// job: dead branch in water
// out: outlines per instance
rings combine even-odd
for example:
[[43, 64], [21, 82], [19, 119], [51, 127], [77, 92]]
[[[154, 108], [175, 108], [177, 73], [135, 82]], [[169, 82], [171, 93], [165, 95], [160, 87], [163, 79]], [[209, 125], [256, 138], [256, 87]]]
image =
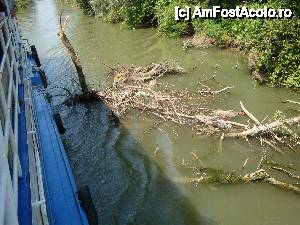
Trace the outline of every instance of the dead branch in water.
[[264, 169], [260, 169], [250, 174], [244, 175], [246, 176], [241, 177], [241, 180], [245, 182], [245, 183], [254, 182], [263, 182], [268, 183], [279, 188], [285, 189], [291, 191], [298, 193], [300, 193], [300, 189], [298, 186], [288, 183], [283, 182], [276, 179], [270, 176]]
[[273, 133], [277, 130], [276, 129], [286, 126], [292, 126], [300, 123], [300, 116], [299, 116], [297, 117], [296, 117], [288, 119], [281, 121], [276, 121], [266, 124], [262, 124], [258, 126], [254, 125], [252, 128], [239, 132], [234, 133], [234, 132], [226, 134], [226, 137], [232, 137], [245, 138], [249, 136], [253, 136], [261, 134], [265, 134], [274, 135]]
[[298, 102], [291, 100], [286, 100], [285, 103], [291, 103], [295, 104], [300, 105], [300, 102]]
[[60, 29], [58, 33], [58, 35], [60, 38], [62, 42], [68, 51], [72, 61], [75, 67], [78, 77], [79, 82], [83, 95], [86, 100], [89, 100], [91, 96], [91, 92], [86, 82], [85, 76], [83, 72], [82, 66], [79, 59], [78, 55], [77, 55], [75, 50], [69, 40], [65, 33], [65, 28], [67, 23], [68, 17], [68, 15], [65, 19], [63, 23], [62, 18], [62, 13], [61, 11], [60, 18]]
[[[205, 91], [192, 92], [186, 91], [172, 91], [157, 89], [158, 83], [155, 79], [167, 73], [164, 71], [169, 71], [181, 73], [182, 69], [177, 70], [173, 68], [181, 68], [173, 65], [171, 68], [169, 63], [161, 63], [156, 65], [152, 64], [150, 66], [134, 68], [124, 68], [120, 70], [113, 70], [115, 82], [113, 87], [95, 93], [109, 105], [116, 115], [121, 116], [130, 110], [139, 110], [146, 114], [152, 115], [157, 117], [164, 121], [169, 121], [184, 126], [190, 127], [200, 133], [212, 134], [218, 132], [222, 132], [222, 140], [225, 138], [242, 138], [255, 137], [264, 143], [280, 152], [282, 151], [275, 147], [276, 143], [287, 144], [280, 138], [281, 128], [293, 126], [299, 124], [300, 120], [300, 116], [284, 120], [277, 120], [267, 123], [260, 122], [255, 116], [246, 109], [241, 101], [240, 104], [242, 111], [238, 112], [231, 110], [216, 110], [207, 108], [199, 107], [196, 102], [204, 102], [208, 98], [222, 93], [233, 87], [226, 87], [214, 92], [209, 88]], [[235, 117], [246, 115], [254, 122], [254, 125], [234, 121]], [[153, 71], [154, 67], [156, 72], [149, 76], [149, 71]], [[298, 136], [294, 143], [297, 145], [299, 140]], [[150, 82], [146, 81], [150, 78]], [[162, 69], [164, 65], [166, 68]]]
[[[255, 122], [255, 124], [252, 128], [248, 128], [241, 131], [235, 132], [231, 131], [224, 136], [226, 137], [237, 138], [241, 138], [246, 139], [249, 137], [254, 137], [258, 138], [261, 142], [261, 143], [265, 143], [270, 146], [274, 149], [279, 152], [283, 152], [279, 149], [274, 145], [278, 142], [282, 144], [286, 144], [291, 148], [293, 147], [287, 143], [281, 138], [278, 137], [281, 132], [280, 128], [281, 129], [285, 129], [286, 131], [288, 126], [289, 127], [300, 124], [300, 116], [299, 116], [292, 118], [282, 120], [278, 120], [263, 124], [251, 113], [245, 108], [242, 102], [240, 102], [241, 108], [250, 119]], [[300, 138], [295, 134], [293, 138], [295, 139], [294, 141], [295, 145], [299, 145], [299, 142]], [[288, 129], [287, 136], [291, 136], [292, 132]]]
[[252, 114], [246, 109], [241, 101], [240, 100], [240, 105], [242, 109], [249, 118], [254, 121], [257, 125], [261, 125], [260, 121]]
[[171, 121], [180, 125], [193, 127], [199, 130], [204, 126], [210, 127], [217, 130], [228, 130], [233, 127], [247, 127], [247, 125], [232, 121], [227, 120], [226, 118], [232, 118], [241, 115], [241, 113], [230, 110], [229, 111], [213, 110], [205, 108], [195, 107], [194, 102], [196, 100], [201, 100], [202, 96], [197, 95], [199, 94], [183, 91], [160, 91], [156, 90], [151, 85], [151, 81], [148, 85], [143, 82], [135, 82], [131, 84], [120, 84], [106, 90], [97, 92], [97, 95], [107, 103], [117, 115], [121, 116], [131, 109], [139, 110], [149, 114], [155, 115], [165, 121]]
[[124, 83], [130, 81], [139, 81], [143, 82], [151, 80], [158, 78], [167, 74], [179, 74], [184, 73], [184, 69], [174, 62], [164, 62], [160, 63], [153, 63], [147, 66], [137, 67], [132, 67], [134, 66], [128, 67], [114, 68], [111, 72], [114, 77], [114, 86], [118, 84], [119, 83]]
[[294, 184], [284, 182], [272, 177], [263, 169], [259, 169], [251, 173], [244, 175], [237, 175], [233, 172], [227, 173], [220, 170], [209, 168], [205, 168], [209, 171], [212, 171], [213, 174], [207, 176], [205, 172], [200, 176], [188, 177], [176, 178], [174, 182], [187, 183], [191, 183], [197, 186], [200, 184], [235, 184], [252, 183], [256, 183], [261, 182], [270, 184], [278, 188], [285, 190], [292, 191], [300, 195], [300, 188]]
[[293, 174], [289, 171], [283, 168], [276, 166], [272, 166], [271, 168], [275, 170], [280, 171], [285, 173], [289, 176], [295, 179], [299, 179], [300, 181], [300, 176], [298, 176]]
[[212, 95], [219, 94], [223, 92], [228, 91], [230, 89], [234, 88], [233, 86], [230, 86], [223, 88], [219, 90], [213, 90], [210, 88], [209, 88], [206, 90], [200, 90], [199, 93], [202, 94], [208, 94]]

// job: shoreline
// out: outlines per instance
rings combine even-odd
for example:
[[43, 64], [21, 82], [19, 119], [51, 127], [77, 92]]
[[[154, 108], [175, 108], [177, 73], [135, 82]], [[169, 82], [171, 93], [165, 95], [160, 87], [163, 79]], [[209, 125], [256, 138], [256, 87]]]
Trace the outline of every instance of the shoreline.
[[244, 50], [233, 40], [229, 42], [224, 44], [223, 42], [222, 44], [216, 39], [208, 36], [203, 32], [197, 32], [191, 36], [188, 36], [184, 37], [184, 39], [182, 43], [183, 50], [187, 50], [193, 48], [202, 49], [214, 47], [222, 49], [227, 49], [241, 53], [244, 56], [247, 63], [247, 67], [252, 76], [252, 79], [256, 80], [260, 85], [267, 84], [268, 84], [268, 79], [267, 81], [266, 75], [260, 72], [257, 67], [258, 57], [258, 55], [255, 50], [248, 52]]

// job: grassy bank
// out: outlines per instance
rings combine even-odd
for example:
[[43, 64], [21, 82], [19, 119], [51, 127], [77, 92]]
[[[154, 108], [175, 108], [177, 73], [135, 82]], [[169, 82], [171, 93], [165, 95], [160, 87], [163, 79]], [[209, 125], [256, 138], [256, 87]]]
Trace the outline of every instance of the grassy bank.
[[[132, 27], [147, 26], [157, 26], [160, 33], [172, 37], [179, 37], [185, 35], [190, 35], [196, 33], [200, 33], [208, 37], [207, 40], [213, 40], [213, 44], [224, 47], [238, 47], [248, 55], [250, 68], [254, 73], [260, 74], [264, 74], [269, 84], [276, 86], [284, 86], [292, 88], [300, 88], [300, 26], [299, 13], [300, 9], [298, 0], [260, 0], [256, 1], [252, 0], [245, 1], [239, 0], [204, 0], [200, 1], [188, 0], [82, 0], [77, 0], [81, 7], [86, 12], [104, 18], [107, 22], [122, 23]], [[191, 22], [182, 21], [178, 22], [174, 20], [174, 9], [175, 5], [179, 5], [183, 6], [188, 5], [199, 5], [206, 8], [214, 5], [218, 5], [228, 8], [233, 8], [237, 5], [245, 5], [252, 8], [263, 8], [264, 5], [274, 8], [291, 8], [296, 16], [292, 19], [277, 20], [265, 19], [226, 19], [204, 20], [197, 19]]]

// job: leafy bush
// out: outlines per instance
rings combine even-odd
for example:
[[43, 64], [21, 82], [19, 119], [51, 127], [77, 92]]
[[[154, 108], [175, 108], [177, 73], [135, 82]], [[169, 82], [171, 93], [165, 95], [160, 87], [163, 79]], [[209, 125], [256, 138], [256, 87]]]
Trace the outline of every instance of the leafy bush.
[[175, 6], [182, 5], [186, 5], [190, 4], [186, 1], [167, 2], [167, 1], [160, 0], [157, 4], [156, 9], [156, 16], [158, 23], [158, 31], [170, 37], [179, 37], [183, 35], [191, 34], [194, 30], [191, 22], [181, 21], [175, 21], [174, 16], [174, 10]]
[[125, 18], [125, 23], [129, 25], [135, 26], [142, 25], [152, 25], [156, 23], [155, 19], [154, 10], [156, 2], [156, 0], [128, 0], [127, 4], [123, 7], [123, 11]]
[[17, 9], [26, 8], [28, 6], [31, 1], [32, 0], [16, 0], [16, 5]]
[[90, 0], [90, 5], [95, 15], [101, 17], [105, 19], [106, 21], [115, 23], [117, 22], [121, 22], [124, 20], [122, 15], [121, 10], [122, 6], [125, 4], [125, 0]]
[[89, 0], [75, 0], [76, 2], [86, 15], [87, 14], [94, 15], [94, 12], [92, 8]]
[[[197, 20], [193, 22], [194, 29], [204, 32], [207, 35], [216, 39], [220, 45], [230, 42], [231, 40], [235, 40], [239, 47], [248, 52], [254, 49], [258, 54], [257, 70], [267, 75], [270, 83], [279, 86], [286, 86], [294, 88], [300, 88], [300, 21], [297, 12], [297, 1], [293, 0], [288, 1], [272, 0], [267, 2], [267, 5], [272, 8], [289, 8], [293, 9], [297, 16], [292, 19], [274, 20], [263, 19], [265, 20], [251, 19], [227, 19], [205, 20]], [[257, 3], [249, 3], [247, 7], [256, 8], [260, 8], [263, 6]]]
[[[134, 26], [157, 25], [159, 32], [171, 37], [179, 37], [183, 35], [191, 34], [198, 31], [214, 39], [219, 46], [230, 46], [233, 44], [248, 52], [256, 52], [256, 70], [266, 74], [271, 84], [300, 88], [300, 19], [299, 21], [300, 4], [300, 0], [76, 0], [85, 11], [92, 12], [110, 22], [122, 22], [127, 25]], [[174, 16], [174, 9], [176, 5], [181, 6], [190, 5], [188, 6], [198, 5], [205, 8], [217, 5], [228, 8], [233, 8], [239, 5], [246, 5], [250, 8], [262, 8], [265, 4], [272, 8], [288, 8], [292, 9], [296, 16], [294, 19], [275, 20], [261, 19], [224, 19], [220, 18], [212, 20], [203, 20], [199, 19], [191, 22], [185, 21], [175, 21]]]
[[[113, 22], [123, 22], [130, 26], [149, 25], [153, 25], [155, 22], [154, 9], [156, 0], [90, 0], [86, 8], [91, 8], [93, 12], [96, 16], [103, 17], [106, 21]], [[88, 0], [76, 0], [82, 2], [82, 5], [86, 5]]]
[[258, 47], [260, 54], [259, 68], [264, 72], [268, 74], [270, 82], [276, 85], [284, 85], [286, 86], [300, 88], [300, 47], [300, 22], [297, 18], [292, 20], [282, 20], [270, 21], [266, 22], [266, 29], [262, 31], [260, 35], [264, 35], [264, 38], [260, 38], [261, 42]]

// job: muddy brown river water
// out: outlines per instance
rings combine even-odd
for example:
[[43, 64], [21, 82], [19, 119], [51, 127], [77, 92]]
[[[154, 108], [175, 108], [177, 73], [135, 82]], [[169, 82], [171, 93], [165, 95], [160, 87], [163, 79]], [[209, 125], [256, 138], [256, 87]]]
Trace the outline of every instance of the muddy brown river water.
[[[230, 171], [234, 170], [244, 174], [255, 170], [264, 151], [268, 151], [269, 159], [286, 164], [293, 164], [295, 174], [300, 173], [299, 155], [292, 150], [286, 149], [283, 155], [274, 152], [254, 140], [250, 140], [251, 145], [241, 140], [225, 139], [221, 150], [217, 136], [206, 136], [196, 135], [188, 128], [179, 127], [171, 123], [165, 123], [149, 132], [144, 132], [156, 122], [155, 118], [146, 117], [139, 113], [132, 113], [122, 120], [119, 127], [112, 122], [109, 110], [106, 106], [96, 103], [85, 106], [80, 104], [70, 107], [61, 105], [64, 99], [63, 85], [76, 92], [77, 87], [70, 77], [74, 77], [74, 69], [67, 53], [57, 36], [59, 16], [61, 8], [59, 1], [51, 0], [35, 0], [29, 9], [19, 12], [18, 19], [25, 38], [37, 47], [43, 65], [49, 80], [48, 92], [52, 95], [52, 110], [60, 112], [67, 131], [63, 138], [74, 174], [79, 186], [86, 183], [90, 186], [99, 217], [101, 225], [127, 224], [150, 225], [272, 225], [300, 225], [300, 196], [263, 183], [236, 185], [202, 185], [198, 186], [184, 183], [185, 177], [193, 176], [193, 170], [181, 167], [182, 160], [193, 166], [199, 166], [199, 161], [193, 159], [193, 154], [197, 155], [205, 165]], [[186, 69], [187, 73], [182, 76], [170, 76], [162, 79], [163, 83], [177, 89], [198, 90], [200, 82], [216, 89], [231, 85], [235, 86], [230, 93], [225, 93], [201, 103], [205, 106], [223, 110], [230, 109], [240, 110], [239, 101], [243, 101], [246, 107], [262, 121], [267, 115], [269, 120], [278, 109], [290, 117], [298, 114], [290, 109], [295, 106], [280, 102], [287, 99], [299, 101], [299, 94], [283, 89], [257, 85], [251, 78], [242, 55], [234, 51], [217, 49], [194, 49], [183, 51], [181, 45], [182, 39], [170, 39], [159, 36], [155, 29], [139, 29], [135, 30], [123, 29], [121, 25], [108, 24], [94, 18], [83, 15], [81, 10], [66, 4], [64, 10], [70, 17], [66, 32], [73, 45], [77, 50], [91, 86], [101, 88], [111, 85], [111, 78], [107, 75], [108, 69], [102, 64], [117, 65], [141, 65], [173, 59]], [[278, 178], [287, 180], [283, 175], [269, 171]], [[249, 158], [246, 168], [241, 170], [242, 164]], [[215, 75], [215, 80], [208, 79]]]

